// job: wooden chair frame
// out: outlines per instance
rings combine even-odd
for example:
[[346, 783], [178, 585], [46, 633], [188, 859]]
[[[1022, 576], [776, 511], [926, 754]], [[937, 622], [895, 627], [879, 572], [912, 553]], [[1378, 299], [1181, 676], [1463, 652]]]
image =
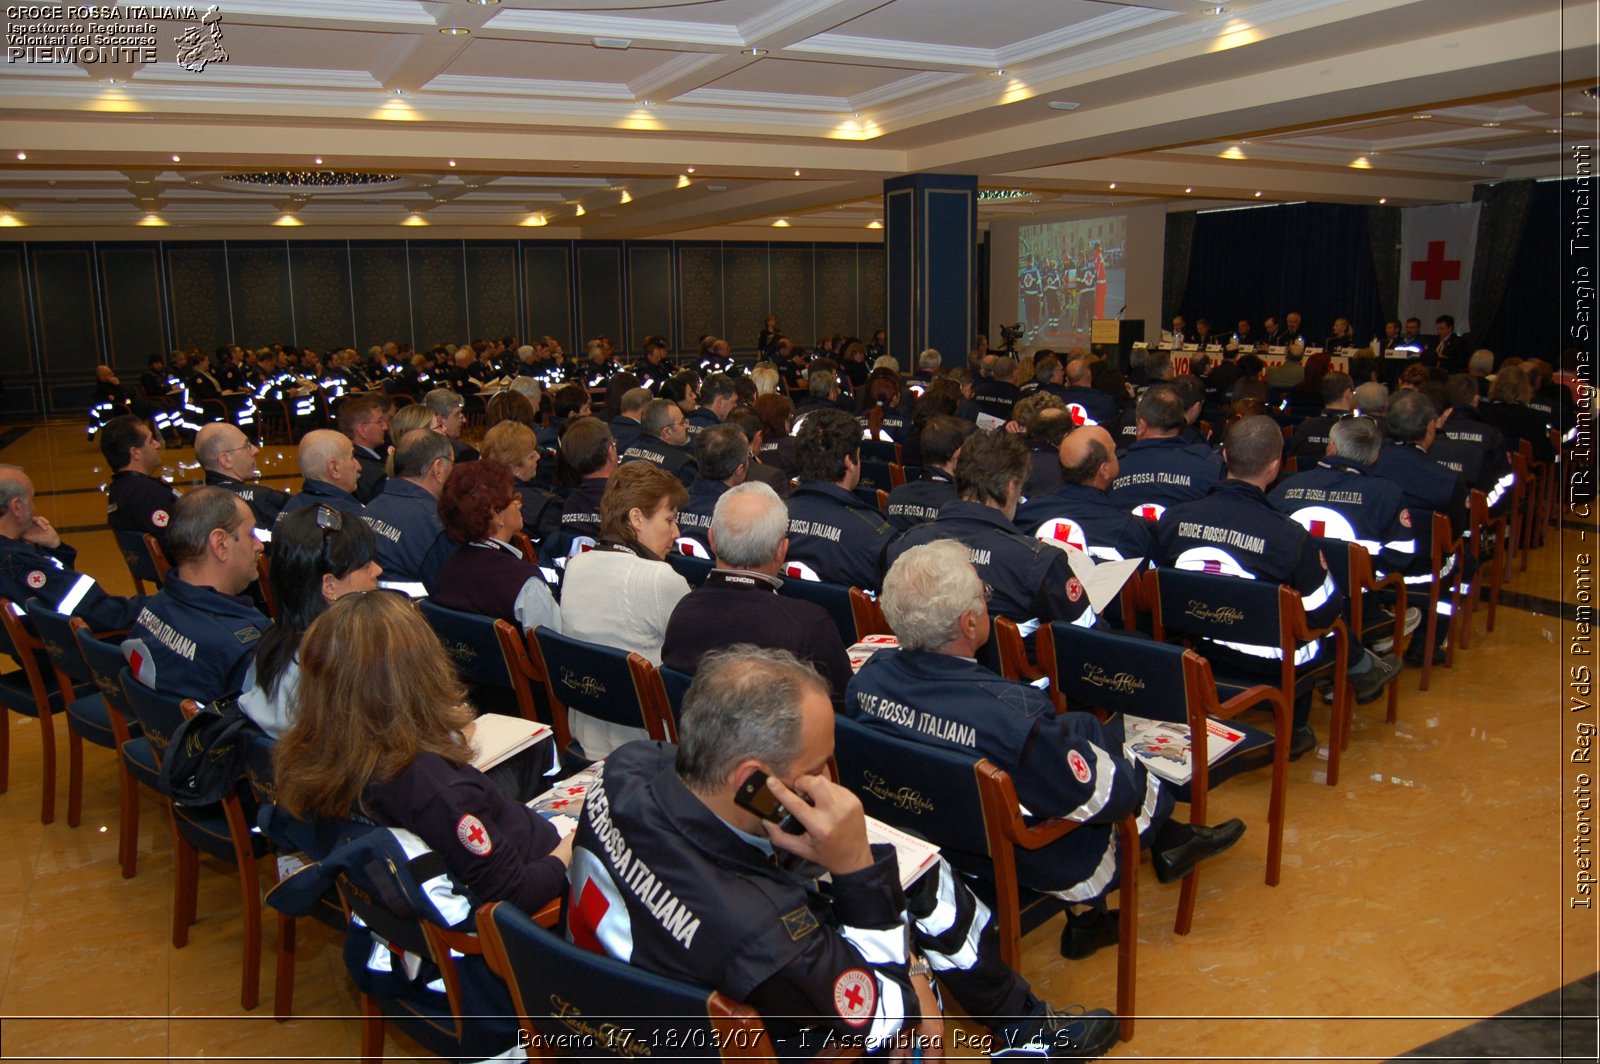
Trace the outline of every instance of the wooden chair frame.
[[[1432, 518], [1432, 533], [1430, 549], [1430, 564], [1434, 577], [1429, 586], [1423, 662], [1420, 672], [1419, 691], [1429, 690], [1433, 666], [1433, 649], [1436, 644], [1438, 617], [1437, 607], [1443, 595], [1444, 585], [1448, 582], [1452, 609], [1447, 626], [1446, 667], [1453, 667], [1456, 642], [1454, 629], [1458, 622], [1461, 610], [1461, 573], [1464, 563], [1464, 547], [1461, 539], [1452, 535], [1448, 516], [1434, 511]], [[1455, 560], [1449, 577], [1440, 577], [1446, 556], [1455, 555]]]
[[[1475, 563], [1475, 572], [1465, 592], [1465, 613], [1459, 622], [1458, 631], [1462, 650], [1470, 649], [1471, 625], [1478, 601], [1484, 589], [1485, 568], [1489, 569], [1486, 622], [1486, 632], [1493, 633], [1503, 583], [1508, 533], [1506, 514], [1490, 517], [1486, 494], [1474, 488], [1469, 495], [1470, 534], [1464, 544]], [[1484, 559], [1485, 546], [1491, 533], [1494, 540], [1492, 557], [1486, 566]]]
[[[119, 776], [119, 846], [118, 855], [123, 878], [133, 878], [137, 870], [137, 849], [140, 806], [139, 783], [129, 770], [122, 748], [134, 738], [128, 719], [119, 704], [124, 694], [113, 680], [94, 672], [95, 682], [107, 704], [109, 722], [116, 739]], [[99, 638], [82, 618], [73, 617], [70, 623], [75, 638]]]
[[[10, 600], [0, 598], [0, 621], [15, 650], [14, 657], [21, 666], [33, 696], [39, 722], [42, 750], [42, 771], [41, 824], [53, 823], [55, 816], [57, 758], [54, 715], [39, 658], [45, 651], [44, 644], [25, 625]], [[9, 788], [10, 731], [10, 710], [0, 710], [0, 795]], [[63, 700], [69, 697], [69, 688], [62, 693]], [[81, 746], [79, 752], [81, 770]]]
[[[655, 665], [637, 653], [629, 652], [627, 661], [644, 728], [652, 740], [677, 743], [677, 730], [665, 689]], [[572, 741], [566, 701], [559, 694], [557, 684], [536, 637], [536, 629], [527, 633], [526, 640], [527, 657], [535, 671], [543, 680], [552, 709], [552, 723], [559, 751], [571, 749]]]

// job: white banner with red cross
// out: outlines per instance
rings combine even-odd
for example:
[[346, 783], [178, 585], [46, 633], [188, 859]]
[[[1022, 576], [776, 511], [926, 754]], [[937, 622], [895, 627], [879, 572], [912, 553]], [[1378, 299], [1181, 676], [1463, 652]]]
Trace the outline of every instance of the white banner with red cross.
[[1421, 318], [1424, 333], [1431, 333], [1435, 318], [1448, 314], [1455, 319], [1455, 332], [1462, 335], [1470, 331], [1468, 308], [1480, 207], [1477, 203], [1408, 208], [1403, 211], [1399, 301], [1401, 316]]

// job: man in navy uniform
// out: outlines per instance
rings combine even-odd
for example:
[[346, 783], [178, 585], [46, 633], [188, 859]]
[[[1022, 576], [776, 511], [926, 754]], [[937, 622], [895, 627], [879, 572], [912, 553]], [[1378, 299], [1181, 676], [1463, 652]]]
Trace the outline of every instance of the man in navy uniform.
[[1014, 520], [1017, 530], [1038, 539], [1059, 542], [1084, 551], [1097, 561], [1148, 557], [1152, 523], [1110, 502], [1105, 492], [1119, 473], [1119, 463], [1108, 431], [1099, 425], [1085, 425], [1075, 430], [1062, 440], [1058, 454], [1064, 485], [1052, 493], [1030, 498], [1018, 507]]
[[560, 440], [561, 453], [566, 463], [580, 479], [579, 484], [567, 496], [557, 530], [546, 537], [540, 546], [540, 564], [546, 567], [557, 566], [564, 567], [566, 558], [596, 545], [600, 534], [600, 504], [610, 476], [618, 468], [619, 460], [613, 436], [604, 423], [593, 417], [581, 417], [573, 420], [566, 428]]
[[620, 462], [647, 461], [674, 475], [686, 486], [693, 482], [698, 473], [693, 455], [687, 448], [689, 433], [686, 416], [677, 403], [667, 399], [655, 399], [646, 405], [640, 423], [640, 435], [634, 443], [621, 453]]
[[695, 454], [699, 475], [688, 487], [689, 498], [678, 510], [679, 537], [676, 548], [686, 554], [708, 559], [712, 557], [708, 533], [716, 504], [722, 495], [745, 480], [750, 459], [748, 442], [738, 426], [718, 424], [703, 430], [695, 439]]
[[1289, 444], [1289, 455], [1296, 457], [1300, 470], [1308, 469], [1327, 453], [1330, 430], [1337, 421], [1350, 416], [1355, 404], [1353, 381], [1349, 375], [1340, 371], [1329, 371], [1320, 382], [1320, 396], [1323, 406], [1319, 414], [1305, 418], [1297, 425]]
[[[1476, 380], [1468, 374], [1453, 374], [1445, 385], [1448, 408], [1447, 415], [1437, 432], [1434, 445], [1428, 454], [1435, 460], [1454, 468], [1454, 452], [1459, 452], [1463, 458], [1461, 471], [1469, 487], [1484, 491], [1490, 511], [1497, 513], [1509, 507], [1515, 476], [1508, 457], [1505, 440], [1498, 428], [1483, 419], [1477, 411], [1480, 400]], [[1467, 477], [1465, 470], [1476, 466], [1476, 475]], [[1469, 452], [1477, 458], [1475, 462], [1464, 461]]]
[[1094, 715], [1077, 711], [1057, 716], [1047, 695], [1037, 689], [999, 677], [978, 663], [978, 651], [990, 638], [990, 623], [984, 583], [961, 542], [940, 538], [902, 553], [886, 576], [881, 604], [900, 641], [899, 649], [880, 651], [850, 680], [843, 712], [871, 729], [989, 760], [1012, 776], [1019, 799], [1033, 817], [1065, 816], [1086, 825], [1045, 848], [1018, 852], [1018, 875], [1022, 885], [1089, 909], [1071, 914], [1061, 937], [1061, 953], [1076, 960], [1116, 940], [1116, 924], [1103, 913], [1104, 896], [1116, 885], [1118, 844], [1113, 824], [1135, 812], [1140, 833], [1150, 845], [1157, 877], [1163, 884], [1183, 877], [1202, 859], [1228, 849], [1245, 831], [1237, 819], [1210, 828], [1171, 822], [1173, 797], [1141, 764], [1128, 762]]
[[619, 401], [619, 415], [608, 423], [620, 453], [625, 451], [637, 441], [641, 431], [641, 422], [644, 409], [652, 400], [651, 392], [646, 387], [635, 387], [624, 392]]
[[1121, 457], [1119, 473], [1108, 492], [1111, 502], [1150, 520], [1157, 520], [1172, 505], [1203, 497], [1222, 477], [1222, 465], [1207, 447], [1186, 443], [1179, 437], [1187, 426], [1186, 405], [1170, 385], [1152, 385], [1138, 401], [1136, 412], [1137, 439]]
[[[1339, 618], [1345, 601], [1309, 532], [1273, 508], [1264, 491], [1276, 481], [1282, 459], [1282, 435], [1272, 418], [1255, 414], [1237, 420], [1227, 431], [1223, 448], [1229, 476], [1204, 497], [1171, 506], [1154, 529], [1152, 555], [1156, 565], [1289, 585], [1300, 594], [1309, 628], [1325, 628]], [[1221, 670], [1278, 676], [1284, 654], [1280, 646], [1226, 644], [1207, 637], [1203, 653]], [[1348, 669], [1358, 702], [1373, 702], [1400, 671], [1397, 657], [1381, 659], [1352, 646]], [[1309, 724], [1310, 696], [1309, 692], [1295, 702], [1291, 756], [1298, 757], [1316, 748], [1316, 737]], [[1308, 665], [1329, 652], [1317, 639], [1295, 647], [1295, 665]]]
[[729, 489], [716, 500], [709, 532], [717, 564], [704, 583], [678, 602], [668, 623], [662, 649], [662, 665], [693, 675], [706, 653], [741, 643], [788, 651], [818, 670], [828, 680], [833, 700], [838, 703], [852, 674], [846, 649], [831, 615], [817, 604], [777, 594], [789, 543], [787, 509], [782, 499], [765, 484], [747, 483]]
[[386, 480], [382, 493], [367, 506], [363, 515], [376, 536], [377, 560], [384, 571], [381, 585], [418, 598], [431, 594], [440, 568], [457, 547], [446, 535], [438, 513], [438, 500], [454, 463], [449, 439], [427, 429], [414, 429], [400, 440], [394, 454], [394, 475]]
[[[1014, 407], [1021, 394], [1015, 383], [1017, 364], [1010, 356], [1001, 355], [995, 357], [992, 370], [993, 376], [974, 384], [972, 400], [979, 412], [978, 424], [982, 427], [998, 427], [1011, 419]], [[994, 420], [987, 424], [982, 418], [986, 416]]]
[[0, 597], [8, 599], [19, 611], [29, 598], [38, 598], [56, 612], [83, 618], [96, 632], [128, 629], [146, 601], [144, 595], [127, 598], [107, 594], [91, 576], [74, 571], [76, 549], [63, 543], [51, 523], [34, 510], [34, 486], [22, 467], [0, 463]]
[[876, 590], [883, 554], [894, 531], [875, 506], [853, 493], [860, 477], [860, 427], [853, 416], [837, 409], [815, 406], [808, 414], [795, 440], [799, 483], [789, 500], [790, 547], [784, 575]]
[[310, 506], [324, 504], [348, 514], [360, 516], [366, 509], [353, 493], [359, 481], [361, 467], [354, 454], [353, 443], [348, 437], [336, 431], [321, 429], [305, 433], [298, 446], [298, 462], [303, 479], [302, 489], [288, 499], [280, 512], [280, 516]]
[[957, 499], [954, 475], [955, 464], [962, 444], [972, 430], [971, 423], [951, 415], [940, 414], [929, 418], [923, 425], [920, 436], [921, 478], [894, 488], [889, 494], [885, 514], [896, 532], [903, 532], [919, 524], [934, 520], [943, 505]]
[[1087, 358], [1079, 357], [1067, 362], [1065, 373], [1067, 384], [1061, 395], [1077, 424], [1097, 424], [1109, 427], [1116, 424], [1119, 414], [1116, 402], [1110, 395], [1092, 385], [1091, 367]]
[[201, 487], [190, 492], [176, 507], [170, 527], [169, 548], [174, 566], [160, 592], [145, 604], [122, 647], [131, 672], [142, 684], [172, 696], [204, 703], [240, 693], [257, 644], [271, 621], [243, 594], [256, 577], [261, 544], [254, 534], [253, 513], [240, 497], [218, 487]]
[[363, 503], [370, 503], [381, 493], [386, 476], [386, 438], [388, 430], [388, 399], [365, 395], [350, 395], [341, 402], [337, 418], [339, 430], [352, 440], [355, 456], [361, 467], [361, 474], [354, 494]]
[[1094, 624], [1097, 617], [1079, 580], [1072, 574], [1065, 552], [1017, 531], [1013, 521], [1029, 466], [1028, 449], [1018, 437], [1001, 429], [974, 432], [963, 444], [954, 470], [959, 499], [944, 505], [935, 521], [914, 527], [891, 543], [885, 562], [886, 569], [911, 548], [940, 539], [956, 539], [967, 545], [978, 572], [992, 589], [992, 611], [1016, 622], [1026, 638], [1041, 625], [1061, 620], [1086, 627]]
[[[716, 988], [760, 1011], [778, 1054], [788, 1060], [812, 1056], [842, 1036], [905, 1051], [944, 1033], [930, 972], [973, 1020], [990, 1028], [997, 1048], [1044, 1056], [1096, 1057], [1117, 1041], [1117, 1021], [1103, 1009], [1077, 1015], [1059, 1013], [1033, 995], [1025, 980], [1001, 961], [991, 916], [942, 859], [903, 890], [891, 849], [870, 847], [859, 799], [825, 775], [833, 749], [834, 714], [823, 679], [787, 652], [738, 647], [707, 657], [685, 697], [678, 746], [634, 741], [613, 752], [584, 802], [571, 862], [568, 936], [578, 945], [668, 977]], [[734, 798], [758, 771], [802, 832], [789, 834], [738, 804]], [[651, 878], [649, 891], [640, 891], [640, 868]], [[826, 891], [814, 886], [824, 872], [832, 875]]]
[[179, 497], [174, 489], [155, 475], [162, 465], [162, 439], [152, 432], [148, 423], [132, 415], [122, 415], [109, 421], [101, 430], [99, 446], [113, 474], [108, 491], [108, 523], [113, 530], [154, 535], [165, 549], [167, 528]]
[[[1383, 436], [1375, 420], [1365, 417], [1348, 417], [1332, 424], [1326, 454], [1311, 466], [1278, 482], [1269, 495], [1274, 506], [1316, 536], [1360, 543], [1372, 557], [1376, 576], [1380, 579], [1392, 571], [1415, 572], [1419, 558], [1413, 518], [1404, 504], [1400, 487], [1371, 470], [1382, 448]], [[1429, 562], [1426, 556], [1420, 558], [1422, 572], [1428, 572]]]
[[712, 373], [705, 377], [698, 394], [698, 406], [687, 416], [687, 428], [692, 438], [705, 429], [720, 424], [737, 402], [736, 393], [733, 380], [724, 373]]
[[215, 422], [202, 427], [195, 440], [196, 459], [204, 472], [205, 485], [224, 488], [244, 500], [253, 512], [255, 528], [269, 533], [290, 494], [259, 483], [260, 474], [255, 460], [260, 450], [240, 429], [228, 422]]
[[1424, 364], [1443, 366], [1450, 373], [1466, 373], [1470, 357], [1471, 348], [1466, 339], [1454, 331], [1455, 321], [1453, 316], [1447, 314], [1436, 317], [1437, 340], [1434, 348], [1431, 363], [1425, 355]]

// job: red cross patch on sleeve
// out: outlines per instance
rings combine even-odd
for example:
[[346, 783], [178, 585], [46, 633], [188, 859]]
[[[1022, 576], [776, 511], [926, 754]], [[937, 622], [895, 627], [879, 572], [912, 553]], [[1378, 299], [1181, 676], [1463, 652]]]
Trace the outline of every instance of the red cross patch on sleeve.
[[863, 969], [851, 968], [840, 974], [834, 983], [833, 994], [836, 1011], [845, 1023], [853, 1027], [866, 1026], [875, 1012], [877, 990], [873, 978]]
[[158, 528], [165, 528], [169, 523], [170, 517], [166, 510], [157, 510], [152, 513], [151, 520], [152, 524]]
[[1090, 781], [1092, 773], [1087, 761], [1078, 751], [1074, 750], [1068, 752], [1067, 761], [1070, 769], [1075, 779], [1080, 783], [1086, 784]]
[[1065, 592], [1069, 601], [1075, 603], [1079, 601], [1083, 594], [1084, 590], [1076, 575], [1068, 578], [1065, 585]]
[[481, 820], [472, 814], [466, 814], [461, 817], [456, 826], [456, 834], [460, 844], [475, 856], [487, 856], [492, 852], [493, 844], [486, 829]]
[[39, 570], [29, 572], [26, 578], [26, 582], [29, 587], [36, 590], [44, 587], [47, 579], [46, 574]]
[[1402, 508], [1399, 512], [1398, 518], [1401, 525], [1407, 528], [1412, 527], [1412, 521], [1408, 508]]

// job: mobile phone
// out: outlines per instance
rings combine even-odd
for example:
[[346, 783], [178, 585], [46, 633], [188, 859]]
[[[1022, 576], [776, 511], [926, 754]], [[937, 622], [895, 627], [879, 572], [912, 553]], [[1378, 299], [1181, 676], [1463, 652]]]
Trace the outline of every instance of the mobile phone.
[[741, 785], [735, 795], [735, 803], [767, 821], [777, 824], [781, 830], [789, 834], [805, 834], [805, 828], [786, 809], [778, 800], [768, 786], [768, 775], [757, 769]]

